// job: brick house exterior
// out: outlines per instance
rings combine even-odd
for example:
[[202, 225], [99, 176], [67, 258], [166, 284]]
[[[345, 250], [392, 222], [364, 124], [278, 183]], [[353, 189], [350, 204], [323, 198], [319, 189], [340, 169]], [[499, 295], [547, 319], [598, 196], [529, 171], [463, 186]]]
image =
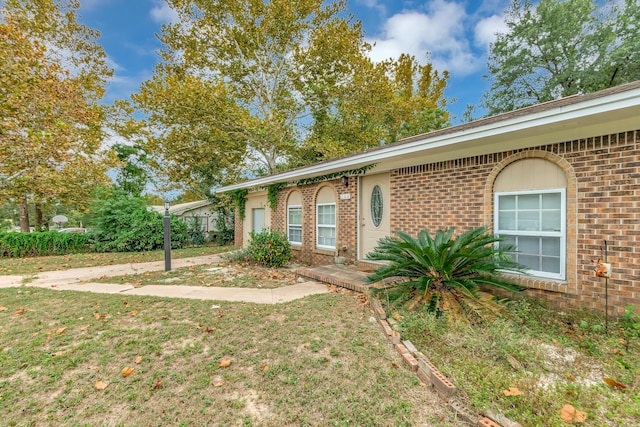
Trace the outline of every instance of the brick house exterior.
[[[271, 228], [289, 233], [301, 232], [292, 246], [299, 261], [313, 265], [333, 263], [338, 249], [349, 264], [365, 260], [365, 234], [368, 211], [384, 201], [382, 211], [388, 212], [388, 235], [400, 230], [414, 234], [425, 228], [431, 231], [452, 226], [462, 230], [483, 225], [495, 231], [509, 229], [511, 214], [525, 231], [513, 231], [519, 247], [540, 242], [528, 260], [540, 269], [518, 279], [529, 288], [528, 294], [546, 298], [557, 304], [603, 310], [605, 279], [595, 276], [593, 260], [604, 259], [603, 246], [607, 242], [607, 260], [612, 266], [609, 288], [609, 304], [613, 314], [620, 314], [627, 305], [640, 303], [640, 81], [593, 94], [571, 97], [411, 138], [386, 146], [272, 176], [225, 187], [221, 191], [287, 182], [287, 186], [279, 192], [277, 205], [270, 212]], [[388, 186], [382, 185], [377, 191], [383, 196], [367, 199], [365, 180], [377, 177], [388, 179]], [[333, 177], [344, 170], [345, 176], [297, 186], [296, 179], [324, 176]], [[360, 176], [350, 176], [349, 171], [372, 162], [376, 166]], [[237, 238], [249, 223], [237, 217]], [[326, 218], [335, 219], [335, 239], [331, 226], [320, 224]], [[538, 224], [542, 231], [527, 231], [526, 224]], [[537, 207], [519, 207], [539, 199]]]

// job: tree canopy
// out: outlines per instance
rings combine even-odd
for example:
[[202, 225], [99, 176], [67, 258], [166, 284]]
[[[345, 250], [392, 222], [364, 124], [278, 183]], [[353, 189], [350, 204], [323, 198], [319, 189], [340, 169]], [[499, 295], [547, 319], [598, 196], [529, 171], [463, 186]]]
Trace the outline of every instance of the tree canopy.
[[[359, 23], [345, 13], [345, 0], [328, 3], [322, 0], [274, 0], [267, 2], [260, 0], [170, 0], [169, 4], [179, 13], [180, 23], [164, 25], [161, 40], [164, 45], [161, 61], [154, 74], [133, 97], [135, 105], [146, 114], [148, 128], [155, 132], [149, 139], [149, 150], [173, 180], [191, 184], [202, 182], [212, 185], [262, 173], [273, 173], [284, 165], [304, 164], [315, 160], [316, 156], [307, 154], [317, 152], [324, 158], [344, 153], [334, 147], [353, 151], [393, 140], [425, 129], [418, 117], [436, 116], [426, 128], [442, 127], [447, 121], [446, 113], [431, 111], [444, 107], [443, 97], [446, 75], [440, 76], [429, 68], [418, 66], [414, 58], [405, 57], [397, 63], [391, 61], [376, 65], [367, 58], [368, 47]], [[348, 129], [336, 133], [331, 126], [348, 123]], [[375, 79], [377, 90], [371, 94], [370, 85]]]
[[640, 79], [640, 4], [635, 0], [623, 0], [619, 2], [597, 2], [593, 0], [541, 0], [536, 6], [528, 0], [514, 0], [506, 15], [507, 32], [498, 34], [495, 42], [491, 47], [488, 66], [492, 85], [484, 97], [484, 103], [490, 114], [504, 112], [570, 95], [591, 92]]
[[79, 6], [78, 1], [28, 0], [6, 0], [0, 11], [2, 18], [0, 22], [0, 167], [0, 197], [22, 205], [21, 224], [23, 231], [30, 231], [26, 203], [49, 204], [62, 200], [77, 204], [87, 203], [91, 189], [109, 179], [105, 174], [110, 163], [108, 155], [101, 149], [103, 112], [97, 102], [102, 96], [107, 78], [111, 75], [103, 49], [96, 41], [98, 33], [76, 22], [75, 12]]

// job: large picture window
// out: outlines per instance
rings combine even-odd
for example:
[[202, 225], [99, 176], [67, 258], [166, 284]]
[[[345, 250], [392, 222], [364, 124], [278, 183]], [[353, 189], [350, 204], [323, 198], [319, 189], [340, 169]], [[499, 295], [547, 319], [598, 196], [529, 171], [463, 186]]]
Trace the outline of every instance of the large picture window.
[[329, 249], [336, 249], [336, 203], [327, 203], [325, 204], [317, 204], [316, 206], [317, 212], [316, 212], [317, 242], [316, 243], [318, 248]]
[[288, 222], [287, 229], [288, 239], [291, 244], [298, 245], [302, 244], [302, 206], [288, 206]]
[[543, 190], [505, 192], [495, 192], [495, 218], [494, 233], [506, 239], [500, 245], [511, 245], [517, 248], [517, 252], [511, 253], [515, 260], [529, 268], [529, 273], [536, 276], [558, 279], [565, 279], [566, 227], [565, 211], [566, 213], [565, 189], [547, 189]]

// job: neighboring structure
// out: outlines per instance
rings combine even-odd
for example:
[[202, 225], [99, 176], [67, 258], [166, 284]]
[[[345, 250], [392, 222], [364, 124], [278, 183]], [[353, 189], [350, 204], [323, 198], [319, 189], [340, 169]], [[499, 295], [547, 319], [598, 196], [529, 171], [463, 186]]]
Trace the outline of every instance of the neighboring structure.
[[[595, 93], [569, 97], [414, 137], [352, 155], [221, 188], [219, 192], [248, 189], [245, 218], [236, 217], [236, 245], [246, 245], [249, 231], [267, 226], [287, 232], [298, 260], [311, 264], [332, 264], [338, 251], [351, 263], [366, 260], [366, 254], [374, 249], [379, 238], [400, 230], [415, 234], [425, 228], [431, 231], [454, 226], [460, 230], [485, 225], [518, 246], [518, 260], [531, 268], [530, 275], [521, 277], [521, 283], [530, 288], [529, 294], [544, 296], [556, 302], [598, 309], [604, 308], [605, 280], [594, 275], [594, 260], [607, 258], [612, 267], [609, 284], [609, 304], [618, 315], [624, 307], [640, 301], [640, 81]], [[278, 188], [277, 206], [270, 208], [264, 188]], [[606, 240], [609, 253], [602, 251]]]
[[[196, 221], [205, 233], [216, 231], [216, 225], [215, 223], [217, 214], [212, 208], [212, 202], [205, 200], [191, 202], [173, 205], [170, 204], [169, 213], [189, 223], [192, 221]], [[164, 215], [164, 206], [150, 206], [153, 210], [163, 215]]]

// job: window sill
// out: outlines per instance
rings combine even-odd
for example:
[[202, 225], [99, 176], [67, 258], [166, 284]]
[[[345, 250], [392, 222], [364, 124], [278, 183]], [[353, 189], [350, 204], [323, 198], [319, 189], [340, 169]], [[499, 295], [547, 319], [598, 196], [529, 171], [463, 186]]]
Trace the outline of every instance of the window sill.
[[566, 280], [561, 280], [529, 275], [524, 275], [506, 274], [504, 275], [512, 279], [517, 283], [531, 289], [536, 289], [560, 293], [572, 293]]
[[337, 250], [333, 249], [316, 248], [318, 247], [314, 248], [313, 253], [318, 254], [331, 256], [335, 256]]

